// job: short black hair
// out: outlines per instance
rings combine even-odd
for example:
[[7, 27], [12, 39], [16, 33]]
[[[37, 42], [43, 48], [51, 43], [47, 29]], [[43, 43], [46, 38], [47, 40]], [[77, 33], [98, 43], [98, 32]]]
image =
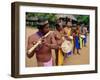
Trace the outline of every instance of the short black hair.
[[55, 27], [56, 25], [56, 29], [60, 27], [61, 25], [61, 23], [56, 23]]
[[37, 27], [38, 29], [42, 29], [48, 24], [49, 24], [48, 20], [42, 19], [40, 20], [38, 20], [38, 24]]
[[38, 29], [42, 29], [48, 24], [50, 23], [48, 23], [43, 25], [38, 25], [37, 29], [38, 27]]

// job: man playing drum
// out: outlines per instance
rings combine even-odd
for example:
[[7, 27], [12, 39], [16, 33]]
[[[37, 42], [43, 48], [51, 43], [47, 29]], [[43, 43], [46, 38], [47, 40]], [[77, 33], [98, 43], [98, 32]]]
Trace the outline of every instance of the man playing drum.
[[[56, 41], [56, 42], [59, 47], [58, 49], [55, 50], [56, 55], [56, 59], [55, 62], [56, 60], [56, 65], [59, 65], [58, 59], [59, 60], [58, 58], [61, 58], [57, 56], [60, 55], [58, 53], [59, 49], [60, 48], [62, 43], [63, 43], [63, 38], [64, 34], [63, 27], [61, 23], [57, 23], [56, 26], [56, 30], [54, 32], [54, 37]], [[63, 55], [62, 53], [61, 55]]]

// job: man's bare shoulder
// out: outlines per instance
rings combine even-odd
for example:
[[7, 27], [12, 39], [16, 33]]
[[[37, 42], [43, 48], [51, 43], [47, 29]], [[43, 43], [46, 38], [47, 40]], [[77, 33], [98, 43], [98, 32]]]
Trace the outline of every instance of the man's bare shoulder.
[[37, 32], [32, 34], [27, 38], [30, 40], [36, 40], [38, 37]]
[[54, 37], [57, 33], [58, 35], [58, 31], [56, 30], [55, 31], [54, 30], [52, 34]]
[[56, 31], [51, 31], [50, 36], [49, 34], [50, 37], [54, 36], [55, 32]]

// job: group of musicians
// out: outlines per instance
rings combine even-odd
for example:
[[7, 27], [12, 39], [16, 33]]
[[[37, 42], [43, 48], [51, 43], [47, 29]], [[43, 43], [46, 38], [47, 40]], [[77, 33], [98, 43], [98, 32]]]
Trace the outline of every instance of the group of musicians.
[[[38, 66], [54, 66], [55, 64], [54, 60], [52, 56], [52, 51], [50, 50], [54, 49], [55, 50], [56, 60], [56, 65], [63, 65], [65, 59], [73, 54], [76, 54], [75, 52], [76, 52], [75, 50], [77, 50], [77, 53], [78, 54], [80, 55], [79, 49], [80, 50], [82, 47], [84, 42], [84, 46], [86, 46], [87, 38], [87, 29], [85, 26], [83, 29], [83, 33], [80, 29], [80, 25], [78, 24], [77, 23], [76, 27], [72, 28], [72, 24], [71, 20], [67, 21], [66, 24], [62, 25], [64, 24], [60, 22], [57, 22], [55, 26], [56, 28], [55, 30], [51, 31], [49, 27], [49, 23], [48, 20], [41, 20], [39, 23], [38, 28], [37, 26], [38, 30], [38, 31], [30, 36], [29, 36], [28, 40], [27, 53], [27, 55], [30, 59], [34, 54], [35, 52]], [[41, 42], [41, 43], [37, 45], [35, 49], [34, 49], [30, 52], [28, 52], [28, 51], [38, 43], [39, 43], [40, 40]], [[47, 33], [49, 32], [50, 32], [49, 34]], [[47, 36], [46, 34], [47, 34], [48, 34]], [[45, 34], [46, 36], [45, 38]]]

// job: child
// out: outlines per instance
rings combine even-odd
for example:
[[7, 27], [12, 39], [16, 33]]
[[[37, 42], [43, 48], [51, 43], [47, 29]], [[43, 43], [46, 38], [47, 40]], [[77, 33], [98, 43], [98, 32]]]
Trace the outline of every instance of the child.
[[75, 54], [75, 41], [76, 33], [76, 29], [74, 29], [72, 30], [73, 42], [73, 54]]
[[75, 43], [75, 47], [77, 50], [77, 54], [81, 55], [80, 54], [79, 51], [80, 47], [80, 43], [79, 39], [80, 35], [80, 26], [78, 24], [76, 30]]
[[84, 47], [86, 47], [87, 39], [87, 31], [88, 33], [87, 28], [85, 25], [83, 28], [83, 35], [86, 37], [83, 39], [84, 43]]

